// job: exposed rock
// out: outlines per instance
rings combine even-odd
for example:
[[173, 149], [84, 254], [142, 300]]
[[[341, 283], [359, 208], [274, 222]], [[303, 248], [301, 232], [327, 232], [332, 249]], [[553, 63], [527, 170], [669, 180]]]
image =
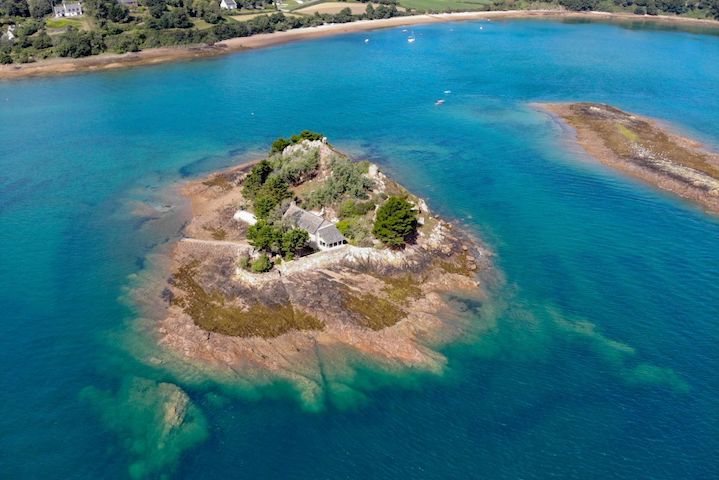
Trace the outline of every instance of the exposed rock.
[[719, 213], [719, 197], [714, 192], [719, 191], [719, 154], [702, 149], [698, 142], [673, 133], [653, 120], [630, 114], [607, 105], [586, 103], [567, 104], [542, 104], [538, 106], [557, 116], [576, 130], [578, 143], [590, 154], [603, 163], [642, 180], [652, 185], [693, 201], [715, 213]]
[[[402, 250], [347, 245], [282, 263], [269, 272], [256, 275], [238, 267], [238, 258], [255, 254], [244, 238], [244, 231], [233, 225], [228, 204], [242, 203], [240, 183], [234, 180], [243, 177], [249, 168], [241, 167], [223, 173], [233, 186], [225, 189], [226, 181], [194, 181], [183, 190], [193, 201], [193, 217], [186, 230], [187, 238], [175, 245], [169, 285], [167, 317], [158, 323], [159, 342], [182, 357], [242, 378], [274, 378], [289, 381], [299, 389], [307, 403], [318, 402], [328, 381], [327, 361], [341, 366], [352, 358], [362, 358], [390, 368], [414, 368], [439, 372], [445, 364], [444, 356], [427, 346], [448, 341], [462, 334], [463, 323], [453, 323], [455, 316], [447, 314], [455, 307], [442, 297], [447, 292], [464, 291], [468, 297], [485, 298], [474, 272], [490, 270], [489, 255], [481, 255], [485, 248], [464, 232], [430, 215], [425, 200], [411, 197], [427, 219], [413, 242]], [[328, 156], [339, 154], [324, 142], [303, 141], [284, 150], [282, 155], [291, 155], [314, 148], [320, 148], [320, 163], [329, 163]], [[368, 170], [380, 192], [407, 192], [383, 174], [373, 164]], [[211, 238], [207, 229], [196, 227], [199, 223], [223, 226], [231, 240], [219, 241]], [[182, 404], [178, 403], [165, 412], [169, 421], [182, 415]]]

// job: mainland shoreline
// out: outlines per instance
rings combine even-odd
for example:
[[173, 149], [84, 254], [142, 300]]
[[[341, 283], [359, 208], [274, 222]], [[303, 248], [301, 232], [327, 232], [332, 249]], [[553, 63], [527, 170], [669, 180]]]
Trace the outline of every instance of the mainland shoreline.
[[273, 46], [296, 41], [389, 28], [415, 25], [487, 19], [530, 19], [535, 18], [558, 19], [613, 20], [624, 22], [645, 22], [699, 26], [719, 27], [719, 22], [712, 20], [665, 16], [640, 16], [628, 13], [588, 12], [574, 12], [559, 10], [510, 10], [504, 11], [447, 13], [443, 14], [426, 14], [374, 20], [364, 20], [343, 24], [331, 24], [229, 39], [212, 45], [201, 45], [153, 48], [131, 53], [119, 54], [105, 54], [75, 59], [69, 58], [54, 58], [26, 64], [0, 65], [0, 80], [10, 80], [26, 78], [103, 71], [206, 58], [247, 50], [251, 50]]

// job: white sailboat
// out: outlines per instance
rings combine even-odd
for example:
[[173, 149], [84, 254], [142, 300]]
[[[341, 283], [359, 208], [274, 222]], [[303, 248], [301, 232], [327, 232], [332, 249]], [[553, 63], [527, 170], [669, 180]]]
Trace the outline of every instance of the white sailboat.
[[414, 43], [416, 39], [413, 30], [410, 35], [407, 39], [408, 43]]

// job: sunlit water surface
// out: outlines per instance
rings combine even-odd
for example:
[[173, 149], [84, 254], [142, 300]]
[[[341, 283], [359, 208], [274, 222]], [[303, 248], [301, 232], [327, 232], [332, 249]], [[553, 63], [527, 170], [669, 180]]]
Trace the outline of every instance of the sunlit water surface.
[[[631, 29], [613, 25], [514, 21], [417, 26], [413, 45], [400, 28], [312, 41], [209, 60], [99, 74], [0, 83], [0, 335], [3, 339], [0, 351], [0, 478], [115, 478], [166, 474], [176, 478], [601, 478], [706, 479], [719, 477], [719, 330], [719, 222], [694, 207], [614, 173], [586, 158], [555, 123], [529, 106], [532, 101], [600, 101], [663, 120], [717, 148], [719, 138], [719, 36], [655, 29]], [[135, 361], [126, 340], [138, 314], [127, 293], [148, 265], [147, 255], [178, 234], [175, 228], [150, 233], [132, 212], [134, 201], [149, 201], [170, 184], [253, 157], [274, 138], [307, 128], [324, 132], [342, 150], [375, 161], [444, 216], [461, 222], [491, 244], [506, 281], [494, 294], [492, 316], [475, 319], [488, 329], [476, 339], [444, 350], [450, 361], [444, 376], [412, 375], [397, 380], [369, 370], [355, 373], [346, 401], [328, 402], [322, 411], [309, 411], [282, 389], [252, 398]], [[153, 447], [154, 394], [136, 395], [137, 377], [175, 382], [187, 391], [196, 406], [193, 423], [180, 442], [164, 450]]]

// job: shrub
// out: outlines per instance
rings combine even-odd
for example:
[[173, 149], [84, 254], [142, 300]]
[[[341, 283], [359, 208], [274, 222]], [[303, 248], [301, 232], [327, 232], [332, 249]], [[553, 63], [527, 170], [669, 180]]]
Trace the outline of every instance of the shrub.
[[245, 255], [244, 255], [239, 258], [238, 262], [238, 266], [243, 269], [248, 271], [251, 267], [251, 262], [249, 256]]
[[269, 271], [273, 265], [269, 258], [266, 254], [262, 254], [259, 258], [252, 262], [251, 268], [253, 272], [257, 273], [261, 273]]
[[417, 226], [417, 215], [412, 206], [406, 199], [400, 197], [392, 196], [378, 209], [374, 226], [372, 232], [375, 236], [386, 245], [394, 248], [398, 248], [404, 246], [408, 238], [415, 233]]
[[38, 36], [33, 39], [32, 44], [34, 48], [40, 50], [52, 47], [52, 41], [50, 37], [44, 29], [38, 35]]
[[599, 4], [599, 0], [559, 0], [559, 4], [571, 10], [578, 11], [582, 11], [595, 10]]
[[289, 184], [296, 185], [314, 177], [319, 166], [319, 149], [313, 149], [306, 152], [299, 152], [291, 156], [284, 157], [279, 155], [274, 156], [272, 163], [276, 175], [284, 179]]
[[345, 158], [337, 157], [332, 162], [332, 173], [322, 186], [312, 192], [307, 199], [309, 208], [331, 205], [346, 196], [352, 198], [366, 198], [367, 192], [373, 188], [374, 182], [369, 178], [364, 175], [366, 166], [361, 163], [354, 163]]
[[343, 218], [350, 217], [358, 216], [362, 216], [374, 209], [375, 205], [372, 201], [362, 202], [358, 202], [352, 199], [349, 199], [342, 202], [340, 206], [339, 212], [339, 216]]
[[105, 44], [102, 35], [98, 32], [79, 32], [73, 28], [68, 28], [68, 31], [60, 37], [56, 50], [58, 55], [62, 57], [68, 57], [77, 58], [102, 53], [105, 49]]
[[271, 147], [270, 154], [278, 153], [283, 151], [286, 147], [292, 144], [293, 143], [289, 140], [284, 138], [278, 138], [273, 142]]
[[300, 134], [291, 136], [291, 142], [295, 144], [305, 140], [314, 141], [321, 140], [325, 137], [320, 133], [314, 132], [307, 130], [303, 130]]

